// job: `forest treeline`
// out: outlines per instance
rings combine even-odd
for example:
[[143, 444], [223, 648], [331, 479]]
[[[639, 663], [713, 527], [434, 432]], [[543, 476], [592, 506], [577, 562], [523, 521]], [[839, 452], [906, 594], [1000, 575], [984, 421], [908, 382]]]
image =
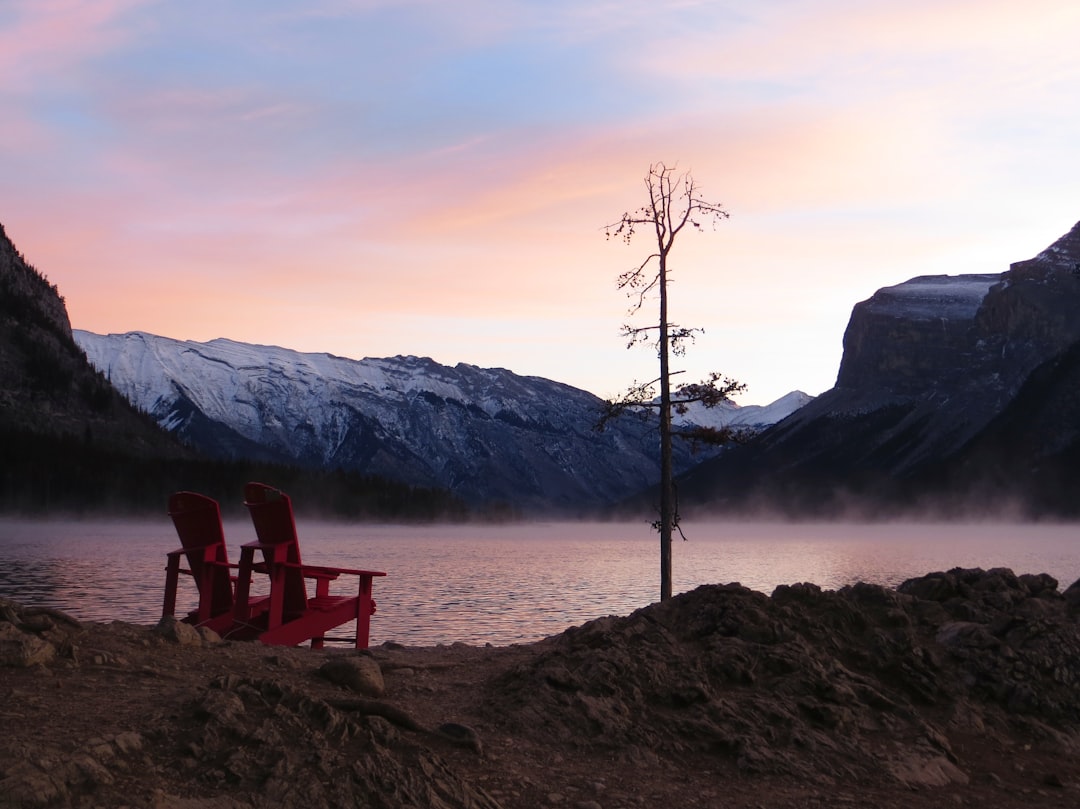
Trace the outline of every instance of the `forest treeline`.
[[193, 458], [134, 457], [127, 453], [107, 449], [73, 436], [54, 436], [0, 428], [0, 447], [4, 447], [0, 476], [0, 513], [24, 515], [144, 515], [165, 514], [168, 495], [177, 490], [193, 490], [217, 499], [225, 515], [242, 511], [242, 485], [252, 480], [271, 484], [289, 493], [300, 515], [370, 521], [459, 521], [474, 516], [463, 502], [445, 490], [411, 486], [373, 476], [337, 471], [313, 470], [259, 462], [201, 460]]

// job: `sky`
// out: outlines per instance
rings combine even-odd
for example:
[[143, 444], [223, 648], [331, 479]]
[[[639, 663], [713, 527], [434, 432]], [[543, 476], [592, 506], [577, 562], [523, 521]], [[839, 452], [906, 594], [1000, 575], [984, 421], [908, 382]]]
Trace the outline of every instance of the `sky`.
[[659, 0], [457, 0], [0, 0], [0, 221], [17, 247], [63, 294], [74, 327], [103, 334], [140, 330], [184, 340], [230, 339], [355, 358], [415, 355], [547, 377], [609, 397], [657, 375], [655, 350], [626, 347], [619, 328], [656, 319], [651, 303], [634, 316], [616, 278], [649, 255], [654, 244], [605, 240], [604, 226], [646, 202], [644, 176], [656, 161], [690, 172], [704, 197], [731, 214], [714, 228], [681, 234], [671, 254], [671, 319], [704, 332], [673, 367], [689, 382], [716, 370], [747, 385], [740, 404], [766, 404], [794, 389], [818, 395], [834, 385], [851, 308], [880, 289], [920, 275], [999, 272], [1040, 252], [1080, 220], [1080, 4], [1058, 0]]

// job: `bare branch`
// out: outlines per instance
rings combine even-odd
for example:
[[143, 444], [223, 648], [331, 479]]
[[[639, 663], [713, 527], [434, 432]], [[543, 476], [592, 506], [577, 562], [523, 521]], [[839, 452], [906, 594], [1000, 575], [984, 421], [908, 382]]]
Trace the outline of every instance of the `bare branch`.
[[[702, 329], [681, 327], [670, 322], [668, 314], [668, 285], [672, 278], [668, 259], [676, 238], [688, 226], [700, 231], [706, 221], [714, 225], [729, 216], [720, 205], [703, 199], [690, 172], [677, 173], [677, 167], [658, 162], [651, 165], [644, 179], [649, 204], [635, 210], [624, 212], [618, 220], [604, 228], [607, 239], [619, 238], [629, 245], [639, 230], [651, 230], [656, 248], [640, 264], [619, 276], [617, 287], [634, 300], [631, 315], [641, 309], [650, 293], [656, 293], [659, 305], [658, 324], [638, 328], [623, 326], [622, 333], [629, 347], [655, 339], [661, 377], [649, 383], [637, 383], [622, 397], [605, 403], [597, 429], [601, 429], [611, 420], [631, 411], [647, 414], [659, 411], [660, 465], [660, 519], [656, 524], [661, 536], [661, 600], [671, 597], [671, 537], [679, 522], [672, 466], [672, 411], [683, 413], [692, 402], [713, 407], [746, 387], [714, 373], [703, 382], [682, 386], [672, 397], [669, 354], [681, 355]], [[726, 441], [732, 433], [724, 430], [708, 432], [694, 428], [685, 433], [696, 441]]]
[[676, 390], [677, 400], [673, 398], [673, 403], [683, 404], [700, 403], [708, 409], [730, 400], [731, 396], [744, 392], [747, 386], [730, 378], [721, 376], [718, 372], [711, 372], [705, 381], [698, 383], [689, 384], [680, 387]]
[[712, 447], [733, 444], [742, 444], [747, 442], [757, 435], [759, 432], [750, 428], [725, 426], [718, 428], [695, 425], [689, 428], [679, 430], [676, 434], [679, 438], [688, 441], [691, 446], [691, 450], [695, 452], [703, 447]]

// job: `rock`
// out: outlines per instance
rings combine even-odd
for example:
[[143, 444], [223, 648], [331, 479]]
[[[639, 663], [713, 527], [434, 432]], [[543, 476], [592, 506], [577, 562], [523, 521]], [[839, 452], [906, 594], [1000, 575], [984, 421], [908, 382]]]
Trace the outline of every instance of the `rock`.
[[56, 655], [56, 648], [50, 643], [31, 633], [21, 631], [9, 622], [0, 622], [0, 666], [15, 667], [27, 667], [46, 664], [52, 661]]
[[938, 572], [905, 581], [896, 589], [900, 592], [911, 595], [922, 599], [939, 602], [945, 601], [958, 595], [958, 589], [955, 577], [943, 572]]
[[186, 646], [200, 646], [204, 643], [202, 636], [197, 628], [172, 616], [163, 616], [153, 630], [156, 634], [165, 639]]
[[915, 754], [887, 764], [888, 769], [899, 782], [910, 787], [939, 787], [955, 784], [967, 785], [971, 779], [955, 765], [942, 755], [928, 758], [921, 758]]
[[1065, 600], [1069, 607], [1074, 610], [1080, 610], [1080, 580], [1077, 580], [1066, 589], [1063, 594]]
[[1000, 645], [998, 640], [992, 636], [984, 625], [972, 622], [958, 622], [945, 623], [939, 630], [935, 639], [941, 646], [955, 651], [973, 647], [982, 648], [994, 648]]
[[377, 660], [366, 654], [331, 657], [318, 670], [318, 674], [329, 681], [366, 696], [378, 698], [385, 693], [385, 682]]
[[1019, 580], [1027, 589], [1030, 595], [1034, 596], [1061, 597], [1057, 591], [1059, 583], [1057, 579], [1045, 573], [1040, 574], [1023, 574], [1019, 576]]
[[440, 724], [436, 731], [439, 735], [455, 744], [472, 750], [478, 754], [483, 756], [483, 745], [478, 733], [473, 728], [454, 722]]

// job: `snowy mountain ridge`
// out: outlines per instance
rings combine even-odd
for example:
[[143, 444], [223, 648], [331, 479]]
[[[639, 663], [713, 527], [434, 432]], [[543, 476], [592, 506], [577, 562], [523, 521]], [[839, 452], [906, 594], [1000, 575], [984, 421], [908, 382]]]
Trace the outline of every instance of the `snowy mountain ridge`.
[[[427, 358], [408, 356], [357, 360], [218, 339], [203, 343], [160, 337], [140, 332], [103, 336], [76, 329], [73, 336], [90, 361], [134, 404], [172, 432], [214, 457], [274, 460], [306, 466], [350, 469], [419, 485], [446, 487], [472, 502], [504, 501], [526, 508], [579, 509], [621, 499], [656, 482], [659, 472], [651, 426], [637, 419], [623, 418], [600, 434], [594, 430], [602, 400], [588, 392], [542, 378], [519, 376], [505, 369], [485, 369], [463, 363], [451, 368]], [[792, 394], [766, 407], [725, 408], [726, 415], [740, 424], [761, 424], [784, 417], [806, 400], [805, 394]], [[676, 466], [684, 470], [704, 458], [680, 449]]]
[[673, 423], [680, 425], [694, 425], [717, 428], [727, 426], [753, 428], [764, 428], [779, 422], [815, 398], [801, 391], [796, 390], [788, 393], [768, 405], [740, 405], [731, 401], [723, 402], [713, 408], [706, 408], [698, 403], [688, 405], [686, 414], [673, 414]]

